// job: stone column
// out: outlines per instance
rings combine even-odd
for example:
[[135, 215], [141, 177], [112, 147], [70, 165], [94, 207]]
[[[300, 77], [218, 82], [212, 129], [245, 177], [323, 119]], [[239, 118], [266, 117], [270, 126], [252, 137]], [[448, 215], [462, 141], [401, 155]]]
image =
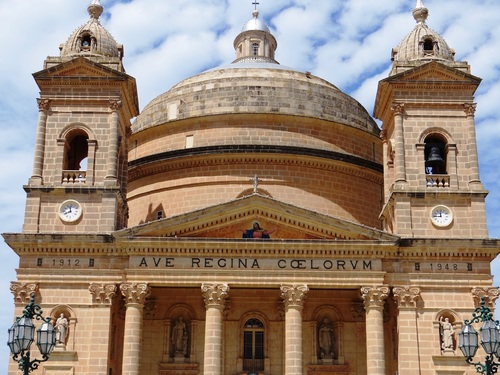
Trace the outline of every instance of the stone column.
[[474, 185], [478, 190], [482, 188], [479, 176], [479, 165], [477, 147], [477, 141], [475, 129], [475, 120], [476, 104], [472, 104], [466, 103], [464, 106], [464, 111], [465, 111], [468, 123], [468, 135], [467, 133], [468, 143], [467, 147], [468, 155], [468, 160], [470, 167], [469, 181], [469, 185]]
[[119, 147], [118, 134], [119, 118], [118, 111], [123, 103], [118, 100], [110, 100], [110, 105], [111, 113], [110, 117], [109, 142], [109, 147], [107, 163], [107, 168], [106, 181], [114, 183], [117, 179], [118, 155]]
[[420, 375], [420, 365], [419, 360], [420, 356], [415, 351], [415, 344], [418, 340], [417, 313], [416, 309], [418, 300], [421, 298], [419, 287], [403, 287], [395, 286], [393, 289], [394, 297], [398, 307], [398, 351], [399, 355], [398, 360], [398, 370], [399, 374], [416, 375]]
[[383, 321], [384, 302], [389, 293], [389, 287], [385, 286], [377, 287], [362, 287], [361, 292], [366, 312], [366, 323], [367, 367], [367, 375], [386, 375], [385, 368], [384, 328]]
[[122, 375], [140, 375], [140, 360], [142, 336], [143, 314], [143, 309], [145, 300], [151, 291], [147, 283], [143, 283], [139, 284], [135, 283], [125, 283], [120, 285], [120, 290], [125, 299], [126, 311], [124, 333]]
[[394, 145], [395, 158], [394, 162], [395, 168], [395, 183], [406, 182], [405, 161], [405, 150], [404, 137], [403, 124], [404, 104], [400, 103], [394, 103], [392, 107], [394, 114]]
[[229, 290], [228, 284], [206, 283], [202, 283], [201, 290], [204, 299], [206, 310], [205, 335], [204, 356], [204, 362], [203, 375], [223, 375], [222, 360], [222, 356], [223, 312], [225, 307], [225, 303]]
[[309, 289], [306, 284], [298, 285], [280, 285], [281, 297], [284, 301], [285, 315], [285, 375], [303, 375], [303, 369], [302, 322], [302, 313], [304, 300]]
[[37, 99], [39, 110], [38, 122], [37, 129], [33, 168], [32, 175], [30, 179], [30, 184], [43, 184], [42, 175], [43, 165], [44, 161], [45, 147], [45, 139], [47, 120], [47, 116], [50, 106], [50, 100], [46, 99]]

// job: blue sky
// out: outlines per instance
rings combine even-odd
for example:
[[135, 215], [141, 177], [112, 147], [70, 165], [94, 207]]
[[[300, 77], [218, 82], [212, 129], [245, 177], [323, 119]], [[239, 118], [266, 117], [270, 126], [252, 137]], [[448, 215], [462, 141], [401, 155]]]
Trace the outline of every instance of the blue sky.
[[[378, 81], [388, 76], [391, 51], [416, 25], [411, 13], [417, 0], [259, 0], [261, 17], [269, 24], [278, 42], [277, 59], [281, 64], [318, 75], [359, 100], [371, 114]], [[124, 64], [128, 74], [137, 78], [141, 109], [157, 95], [166, 91], [181, 80], [207, 69], [231, 62], [235, 56], [232, 42], [253, 11], [252, 0], [140, 0], [114, 1], [100, 0], [106, 10], [100, 21], [125, 48]], [[58, 56], [60, 44], [65, 42], [71, 32], [89, 19], [86, 9], [91, 0], [50, 0], [22, 1], [0, 0], [0, 12], [3, 16], [2, 58], [0, 62], [0, 137], [3, 141], [0, 148], [0, 232], [21, 232], [25, 201], [23, 187], [31, 174], [37, 118], [38, 91], [31, 74], [42, 69], [45, 56]], [[425, 0], [430, 13], [427, 24], [442, 35], [456, 52], [456, 60], [468, 61], [472, 67], [472, 74], [481, 77], [483, 81], [476, 95], [477, 108], [476, 121], [480, 162], [481, 180], [490, 192], [487, 203], [490, 238], [500, 238], [500, 181], [499, 177], [500, 111], [500, 0]], [[5, 244], [0, 243], [0, 337], [5, 337], [13, 317], [13, 297], [9, 290], [9, 282], [15, 279], [17, 257]], [[8, 347], [0, 344], [0, 358], [8, 358]], [[500, 262], [494, 261], [492, 270], [500, 279]], [[0, 373], [6, 373], [6, 361], [0, 360]]]

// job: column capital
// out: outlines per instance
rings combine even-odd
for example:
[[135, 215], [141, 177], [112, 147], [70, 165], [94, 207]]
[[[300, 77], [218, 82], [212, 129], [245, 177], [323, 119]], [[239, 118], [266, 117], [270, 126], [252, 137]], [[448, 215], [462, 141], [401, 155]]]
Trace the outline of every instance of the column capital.
[[399, 286], [395, 286], [393, 289], [394, 297], [399, 308], [409, 307], [416, 308], [417, 302], [421, 297], [420, 292], [420, 288], [416, 287]]
[[27, 304], [31, 301], [30, 300], [32, 294], [38, 292], [39, 287], [38, 283], [27, 283], [11, 282], [10, 286], [10, 290], [14, 296], [14, 303]]
[[48, 111], [50, 108], [51, 101], [49, 99], [45, 99], [39, 98], [37, 100], [37, 104], [40, 112], [41, 111]]
[[151, 292], [151, 290], [147, 283], [121, 283], [120, 286], [120, 290], [126, 301], [126, 304], [139, 304], [144, 305], [146, 299]]
[[389, 296], [389, 286], [380, 286], [376, 287], [364, 286], [361, 290], [362, 297], [364, 301], [365, 309], [371, 307], [383, 307], [385, 299]]
[[468, 117], [472, 117], [474, 116], [476, 111], [477, 105], [476, 103], [465, 103], [463, 107], [465, 112]]
[[201, 290], [207, 310], [210, 307], [221, 308], [225, 306], [226, 299], [228, 295], [229, 291], [229, 287], [227, 284], [211, 283], [202, 283]]
[[499, 287], [487, 287], [489, 288], [476, 287], [471, 290], [475, 306], [476, 307], [480, 307], [481, 298], [484, 297], [485, 304], [488, 308], [493, 309], [495, 308], [495, 303], [499, 296]]
[[396, 114], [394, 115], [401, 115], [404, 113], [404, 109], [405, 105], [404, 103], [399, 103], [394, 102], [391, 106], [391, 110]]
[[117, 285], [113, 284], [97, 284], [91, 283], [89, 287], [89, 291], [92, 297], [92, 302], [95, 304], [110, 304], [116, 295]]
[[109, 105], [110, 109], [114, 112], [118, 111], [121, 107], [122, 105], [122, 101], [118, 100], [109, 100]]
[[280, 287], [280, 295], [283, 300], [285, 305], [285, 309], [292, 307], [303, 307], [303, 306], [307, 293], [310, 290], [306, 284], [282, 284]]

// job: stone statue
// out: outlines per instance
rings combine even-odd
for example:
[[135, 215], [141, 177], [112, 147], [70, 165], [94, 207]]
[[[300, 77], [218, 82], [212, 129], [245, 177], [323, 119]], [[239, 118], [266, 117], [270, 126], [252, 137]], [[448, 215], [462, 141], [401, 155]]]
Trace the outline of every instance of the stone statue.
[[67, 336], [68, 334], [68, 330], [69, 324], [63, 313], [61, 313], [59, 318], [57, 320], [55, 325], [56, 333], [56, 345], [65, 345]]
[[187, 330], [186, 325], [182, 317], [179, 317], [175, 323], [173, 329], [171, 337], [171, 342], [174, 348], [175, 356], [181, 356], [179, 355], [185, 356], [187, 353], [187, 348], [188, 334]]
[[453, 350], [453, 342], [454, 330], [453, 325], [449, 322], [449, 318], [444, 318], [446, 319], [441, 318], [440, 320], [441, 332], [441, 346], [442, 350]]
[[331, 359], [334, 357], [334, 343], [335, 345], [334, 331], [332, 325], [329, 320], [325, 318], [321, 324], [319, 330], [318, 338], [320, 351], [320, 358]]

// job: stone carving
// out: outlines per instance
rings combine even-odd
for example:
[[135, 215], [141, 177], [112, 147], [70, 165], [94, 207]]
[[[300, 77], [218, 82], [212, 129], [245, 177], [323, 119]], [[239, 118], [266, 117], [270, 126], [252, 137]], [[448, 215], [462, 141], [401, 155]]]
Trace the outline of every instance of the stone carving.
[[59, 317], [56, 321], [55, 327], [56, 333], [56, 346], [65, 346], [67, 337], [68, 335], [69, 328], [69, 324], [68, 320], [64, 315], [62, 312]]
[[363, 320], [366, 318], [366, 312], [362, 303], [353, 303], [351, 307], [351, 310], [353, 319], [362, 321]]
[[454, 349], [454, 328], [452, 324], [451, 322], [450, 324], [449, 318], [444, 318], [444, 320], [441, 316], [440, 323], [441, 348], [444, 351], [453, 351]]
[[495, 303], [498, 298], [499, 294], [499, 287], [484, 288], [478, 287], [472, 289], [472, 293], [475, 305], [475, 307], [479, 307], [481, 302], [481, 298], [484, 298], [485, 303], [488, 308], [493, 309], [495, 308]]
[[318, 334], [318, 344], [320, 351], [320, 358], [325, 359], [330, 359], [334, 358], [334, 351], [335, 339], [334, 330], [332, 324], [329, 319], [325, 318], [319, 327]]
[[50, 100], [48, 99], [42, 99], [38, 98], [37, 101], [38, 107], [40, 111], [48, 111], [50, 108]]
[[202, 283], [201, 289], [203, 296], [206, 308], [215, 307], [219, 308], [224, 307], [226, 299], [228, 295], [229, 290], [229, 286], [227, 284], [209, 283]]
[[383, 307], [385, 299], [389, 296], [389, 287], [385, 286], [380, 286], [378, 287], [362, 287], [361, 290], [362, 297], [364, 301], [365, 309], [371, 307]]
[[114, 284], [95, 284], [91, 283], [89, 287], [89, 291], [92, 296], [92, 302], [95, 304], [111, 304], [112, 301], [116, 294], [117, 286]]
[[109, 102], [109, 106], [112, 111], [117, 111], [121, 108], [122, 104], [122, 102], [118, 100], [110, 100]]
[[187, 353], [188, 342], [189, 340], [189, 336], [186, 324], [182, 316], [175, 321], [172, 331], [171, 341], [174, 351], [176, 357], [180, 356], [184, 357]]
[[400, 308], [405, 307], [411, 307], [415, 308], [418, 300], [420, 299], [420, 288], [416, 287], [393, 287], [393, 291], [396, 302]]
[[393, 103], [391, 107], [391, 110], [397, 115], [402, 115], [404, 112], [404, 107], [405, 107], [404, 103]]
[[477, 106], [478, 105], [474, 103], [472, 104], [467, 103], [465, 104], [464, 105], [464, 110], [467, 116], [474, 116], [476, 111]]
[[140, 284], [136, 283], [124, 283], [120, 285], [120, 290], [126, 301], [126, 304], [144, 304], [146, 299], [149, 295], [151, 293], [151, 289], [149, 288], [148, 284], [144, 283]]
[[14, 302], [16, 303], [25, 304], [29, 303], [32, 294], [38, 292], [38, 284], [34, 283], [29, 284], [25, 283], [11, 282], [10, 289], [14, 296]]
[[294, 284], [292, 285], [281, 285], [280, 289], [281, 293], [281, 297], [284, 301], [286, 311], [289, 307], [302, 307], [308, 291], [309, 291], [308, 286], [304, 284], [298, 285]]

